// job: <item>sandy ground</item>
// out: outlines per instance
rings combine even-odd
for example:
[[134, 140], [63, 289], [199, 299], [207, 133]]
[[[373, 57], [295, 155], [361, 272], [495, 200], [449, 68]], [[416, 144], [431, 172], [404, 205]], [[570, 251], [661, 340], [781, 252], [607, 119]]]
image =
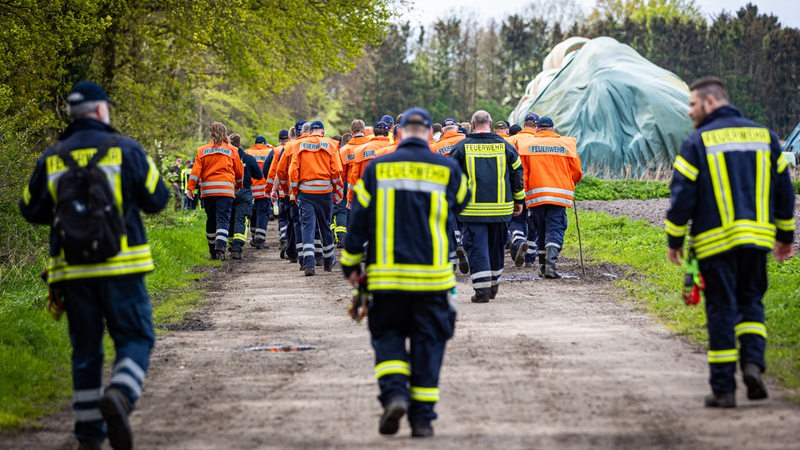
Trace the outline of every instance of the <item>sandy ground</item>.
[[[405, 422], [396, 436], [385, 438], [376, 432], [380, 411], [373, 371], [373, 356], [365, 323], [356, 324], [344, 314], [350, 291], [338, 271], [305, 278], [296, 265], [278, 259], [277, 250], [247, 251], [243, 262], [225, 262], [209, 283], [206, 304], [181, 326], [160, 337], [139, 407], [131, 418], [137, 448], [148, 449], [481, 449], [800, 449], [800, 407], [781, 400], [786, 393], [767, 378], [771, 398], [751, 403], [740, 389], [737, 410], [703, 409], [702, 400], [708, 390], [705, 352], [670, 334], [664, 327], [627, 303], [616, 300], [608, 279], [623, 275], [612, 266], [590, 267], [585, 277], [542, 281], [528, 269], [508, 267], [497, 299], [487, 304], [470, 304], [471, 287], [459, 276], [459, 315], [455, 338], [449, 342], [442, 374], [436, 436], [429, 440], [411, 439]], [[38, 428], [28, 429], [17, 435], [0, 435], [0, 448], [74, 449], [69, 404], [60, 412], [42, 419]], [[317, 349], [300, 352], [245, 351], [246, 347], [267, 345], [312, 345]], [[573, 260], [562, 264], [563, 272], [580, 273]]]

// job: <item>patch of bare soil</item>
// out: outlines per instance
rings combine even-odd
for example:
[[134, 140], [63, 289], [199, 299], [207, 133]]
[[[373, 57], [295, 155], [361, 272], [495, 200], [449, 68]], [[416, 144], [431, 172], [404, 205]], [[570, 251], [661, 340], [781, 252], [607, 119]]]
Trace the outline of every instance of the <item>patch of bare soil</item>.
[[[435, 438], [413, 441], [404, 422], [397, 437], [382, 437], [376, 429], [380, 411], [373, 369], [374, 358], [366, 325], [353, 323], [345, 312], [351, 291], [338, 270], [306, 278], [296, 265], [278, 259], [277, 250], [246, 251], [244, 261], [226, 261], [201, 310], [191, 319], [208, 325], [173, 330], [159, 338], [138, 410], [131, 418], [137, 448], [149, 449], [475, 449], [798, 449], [800, 407], [780, 400], [786, 393], [768, 379], [771, 398], [751, 403], [740, 389], [737, 410], [706, 410], [701, 403], [708, 390], [705, 352], [686, 343], [628, 304], [613, 301], [609, 280], [626, 274], [615, 266], [587, 266], [587, 276], [582, 276], [577, 261], [565, 260], [562, 271], [575, 277], [558, 280], [542, 280], [529, 268], [516, 268], [508, 261], [498, 298], [486, 304], [471, 304], [468, 277], [459, 275], [459, 316], [454, 339], [449, 343], [443, 367]], [[0, 437], [0, 448], [73, 448], [71, 415], [66, 405], [60, 413], [42, 419], [40, 428]], [[308, 351], [290, 352], [254, 351], [253, 346], [314, 346]]]

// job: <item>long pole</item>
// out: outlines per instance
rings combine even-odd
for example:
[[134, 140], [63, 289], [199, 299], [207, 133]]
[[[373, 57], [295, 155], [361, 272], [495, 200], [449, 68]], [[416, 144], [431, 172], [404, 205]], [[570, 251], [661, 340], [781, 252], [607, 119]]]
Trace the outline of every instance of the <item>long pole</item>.
[[585, 276], [585, 268], [583, 256], [581, 235], [577, 207], [577, 202], [573, 199], [573, 208], [575, 216], [575, 220], [579, 243], [579, 250], [580, 260], [582, 272], [582, 276]]

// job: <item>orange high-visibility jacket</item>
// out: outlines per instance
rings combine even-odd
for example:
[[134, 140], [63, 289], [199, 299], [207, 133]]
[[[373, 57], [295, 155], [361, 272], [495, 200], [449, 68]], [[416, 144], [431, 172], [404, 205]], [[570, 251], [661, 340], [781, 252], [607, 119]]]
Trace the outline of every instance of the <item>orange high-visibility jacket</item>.
[[[343, 180], [348, 184], [349, 176], [349, 171], [355, 159], [355, 155], [353, 152], [356, 148], [370, 141], [371, 138], [366, 136], [358, 136], [352, 138], [348, 143], [340, 148], [339, 153], [343, 169]], [[353, 187], [351, 186], [347, 185], [348, 190]]]
[[[285, 144], [274, 148], [274, 156], [270, 165], [268, 169], [268, 173], [269, 174], [265, 173], [266, 177], [266, 184], [265, 189], [267, 196], [271, 195], [272, 190], [277, 182], [277, 169], [282, 156], [285, 146]], [[283, 198], [285, 196], [283, 193], [279, 193], [279, 197]]]
[[387, 154], [392, 153], [398, 148], [400, 141], [401, 140], [399, 140], [395, 141], [390, 145], [380, 148], [376, 151], [376, 157], [378, 157]]
[[310, 134], [304, 134], [284, 145], [284, 151], [276, 171], [276, 179], [275, 181], [278, 185], [278, 189], [279, 197], [282, 193], [284, 196], [289, 194], [290, 181], [289, 168], [293, 158], [300, 143], [311, 136]]
[[582, 179], [581, 162], [576, 150], [576, 138], [561, 136], [550, 130], [535, 132], [529, 129], [523, 129], [515, 137], [517, 151], [521, 159], [524, 171], [525, 197], [526, 208], [530, 208], [545, 204], [572, 207], [574, 199], [574, 186]]
[[[254, 157], [258, 163], [260, 168], [265, 174], [270, 168], [268, 167], [265, 169], [264, 165], [269, 156], [274, 153], [274, 147], [269, 144], [263, 144], [259, 143], [254, 145], [246, 150], [246, 153]], [[266, 198], [269, 194], [266, 192], [267, 178], [266, 176], [259, 179], [252, 179], [251, 187], [252, 197], [254, 200]]]
[[450, 132], [444, 133], [440, 139], [435, 143], [431, 146], [431, 150], [436, 153], [446, 156], [451, 152], [454, 145], [462, 140], [466, 138], [466, 135], [460, 133], [456, 132]]
[[334, 193], [334, 203], [341, 201], [344, 191], [344, 185], [341, 177], [342, 167], [338, 152], [338, 142], [319, 135], [313, 135], [305, 139], [297, 146], [289, 169], [290, 189], [291, 197], [295, 198], [299, 192], [310, 194], [321, 194]]
[[241, 188], [243, 183], [244, 169], [236, 147], [224, 142], [217, 144], [210, 142], [205, 145], [198, 147], [193, 167], [187, 185], [187, 190], [194, 190], [199, 183], [201, 198], [215, 196], [235, 197], [236, 189]]
[[[361, 177], [369, 161], [377, 156], [376, 152], [382, 148], [392, 145], [388, 136], [375, 136], [368, 142], [360, 146], [353, 150], [355, 158], [350, 168], [347, 181], [350, 186], [354, 186]], [[347, 192], [347, 200], [352, 202], [352, 190]]]

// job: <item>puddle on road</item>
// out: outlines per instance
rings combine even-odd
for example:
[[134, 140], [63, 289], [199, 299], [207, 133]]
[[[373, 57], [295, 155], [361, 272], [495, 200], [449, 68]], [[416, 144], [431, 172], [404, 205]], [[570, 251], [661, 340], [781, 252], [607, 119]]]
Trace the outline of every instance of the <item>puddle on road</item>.
[[239, 350], [247, 352], [257, 351], [261, 351], [274, 353], [285, 352], [300, 352], [305, 351], [316, 350], [318, 347], [311, 345], [272, 345], [256, 346], [244, 347]]
[[[527, 273], [525, 274], [517, 274], [501, 276], [500, 281], [510, 282], [521, 281], [534, 281], [543, 280], [546, 278], [540, 277], [537, 274]], [[576, 279], [580, 276], [570, 274], [566, 274], [562, 273], [562, 279]]]

